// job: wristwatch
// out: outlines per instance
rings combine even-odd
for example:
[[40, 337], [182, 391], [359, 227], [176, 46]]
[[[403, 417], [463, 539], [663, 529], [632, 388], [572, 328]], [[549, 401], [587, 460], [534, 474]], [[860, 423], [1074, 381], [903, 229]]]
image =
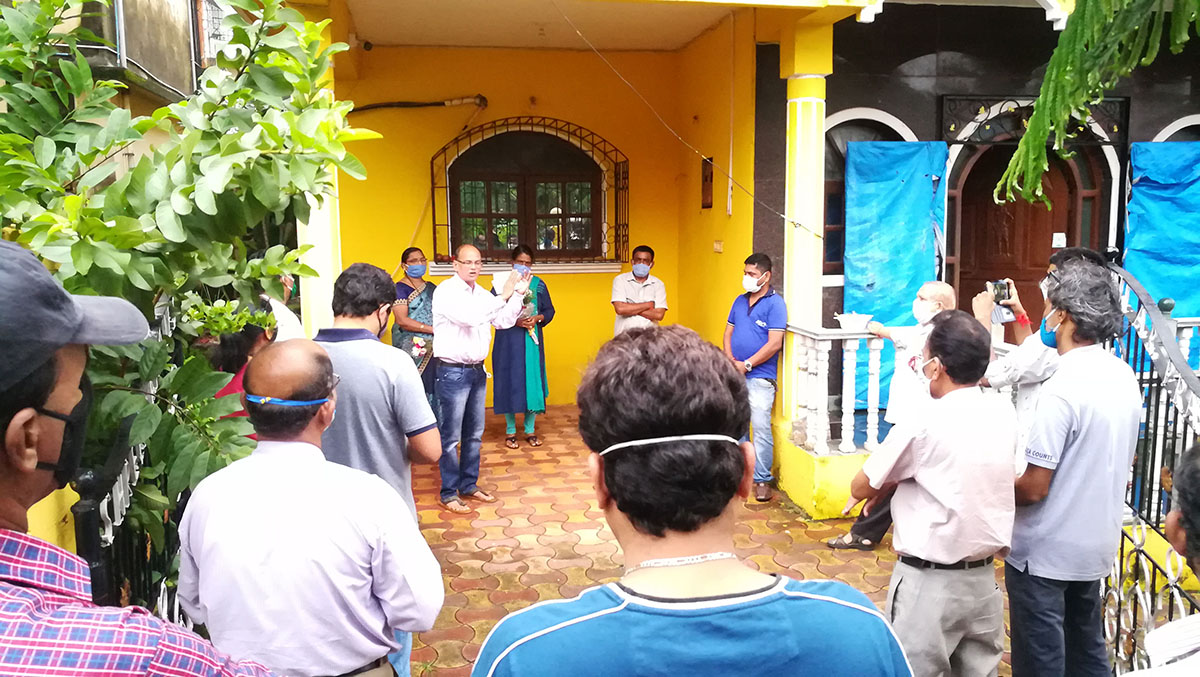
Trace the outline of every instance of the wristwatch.
[[744, 368], [746, 372], [750, 372], [753, 368], [754, 366], [750, 360], [746, 360], [743, 364]]

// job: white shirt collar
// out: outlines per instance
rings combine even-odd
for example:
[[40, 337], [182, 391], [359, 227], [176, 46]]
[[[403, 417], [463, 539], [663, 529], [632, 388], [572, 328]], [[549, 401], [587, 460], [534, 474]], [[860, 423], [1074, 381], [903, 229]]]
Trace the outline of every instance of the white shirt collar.
[[287, 457], [294, 460], [325, 460], [324, 454], [320, 448], [309, 443], [296, 441], [268, 440], [260, 441], [252, 455], [256, 457]]

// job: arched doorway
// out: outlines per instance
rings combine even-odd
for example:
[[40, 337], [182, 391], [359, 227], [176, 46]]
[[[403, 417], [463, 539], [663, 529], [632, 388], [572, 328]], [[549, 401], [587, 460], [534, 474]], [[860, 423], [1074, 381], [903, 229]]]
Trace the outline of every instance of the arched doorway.
[[[996, 204], [993, 193], [1013, 154], [1014, 145], [978, 146], [964, 165], [956, 184], [952, 184], [953, 203], [957, 208], [956, 231], [949, 240], [954, 270], [950, 278], [958, 293], [960, 308], [970, 312], [972, 298], [986, 287], [986, 282], [1012, 278], [1027, 310], [1033, 315], [1041, 312], [1041, 295], [1038, 284], [1044, 276], [1050, 254], [1063, 247], [1082, 246], [1100, 250], [1106, 239], [1106, 225], [1103, 219], [1103, 171], [1092, 148], [1080, 148], [1073, 157], [1065, 160], [1050, 152], [1050, 167], [1043, 177], [1043, 189], [1052, 206], [1020, 200]], [[1005, 327], [1005, 341], [1014, 341], [1012, 327]], [[1041, 318], [1030, 317], [1035, 323]]]

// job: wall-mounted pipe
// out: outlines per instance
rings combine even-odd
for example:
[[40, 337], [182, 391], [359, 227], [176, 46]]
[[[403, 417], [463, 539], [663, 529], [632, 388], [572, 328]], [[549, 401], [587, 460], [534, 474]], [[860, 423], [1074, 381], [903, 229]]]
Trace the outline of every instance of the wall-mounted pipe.
[[488, 102], [487, 98], [481, 94], [472, 96], [455, 98], [442, 101], [425, 102], [409, 101], [396, 101], [367, 104], [355, 107], [350, 113], [355, 113], [378, 109], [395, 108], [413, 108], [446, 107], [466, 105], [473, 105], [481, 109], [487, 108]]

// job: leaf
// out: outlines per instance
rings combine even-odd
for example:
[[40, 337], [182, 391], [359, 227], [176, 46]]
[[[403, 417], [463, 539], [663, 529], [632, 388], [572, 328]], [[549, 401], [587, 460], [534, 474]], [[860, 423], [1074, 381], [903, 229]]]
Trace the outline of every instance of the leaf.
[[93, 246], [91, 242], [85, 239], [81, 239], [72, 245], [71, 250], [72, 260], [77, 272], [81, 275], [87, 275], [91, 268], [93, 261]]
[[191, 467], [188, 487], [194, 489], [209, 473], [208, 469], [211, 453], [210, 449], [205, 449], [197, 454]]
[[84, 192], [98, 185], [112, 175], [117, 168], [117, 162], [108, 162], [92, 168], [85, 173], [80, 179], [78, 183], [78, 188], [79, 192]]
[[197, 417], [204, 419], [219, 419], [242, 410], [242, 407], [240, 395], [236, 393], [213, 399], [204, 404], [197, 412]]
[[131, 255], [127, 252], [118, 251], [111, 243], [104, 241], [96, 241], [94, 247], [93, 256], [95, 265], [102, 267], [120, 275], [124, 275], [124, 270], [130, 263]]
[[382, 134], [369, 129], [361, 128], [348, 128], [339, 132], [337, 136], [337, 140], [343, 143], [353, 141], [371, 140], [384, 138]]
[[[143, 504], [152, 510], [157, 512], [161, 512], [170, 508], [170, 502], [158, 487], [151, 484], [141, 483], [134, 488], [134, 493], [137, 498], [141, 500]], [[147, 479], [145, 470], [148, 470], [143, 468], [142, 478]]]
[[270, 95], [276, 97], [287, 97], [292, 94], [293, 88], [281, 71], [276, 68], [265, 68], [261, 66], [255, 65], [249, 68], [248, 72], [251, 79], [258, 88]]
[[34, 140], [33, 149], [36, 160], [38, 166], [44, 169], [49, 167], [54, 162], [56, 153], [56, 146], [54, 141], [44, 136], [39, 136]]
[[175, 429], [171, 439], [176, 453], [173, 463], [169, 466], [167, 488], [167, 496], [173, 500], [189, 487], [192, 468], [195, 462], [197, 454], [201, 446], [201, 442], [195, 438], [186, 426], [181, 425]]
[[167, 364], [169, 357], [168, 342], [161, 340], [150, 340], [143, 342], [144, 349], [138, 364], [138, 375], [142, 381], [149, 381], [159, 376]]
[[4, 20], [5, 26], [17, 40], [23, 43], [28, 43], [33, 40], [33, 32], [37, 29], [32, 20], [17, 8], [4, 6], [0, 6], [0, 15]]
[[159, 230], [167, 240], [178, 243], [185, 242], [187, 238], [187, 234], [183, 227], [179, 216], [174, 210], [170, 201], [159, 201], [155, 211], [155, 219]]
[[341, 170], [353, 178], [360, 180], [365, 180], [367, 176], [367, 172], [365, 166], [353, 155], [348, 153], [340, 160], [335, 163]]
[[142, 444], [148, 441], [153, 435], [162, 419], [162, 411], [155, 402], [147, 402], [138, 412], [130, 431], [130, 445]]
[[202, 179], [197, 181], [194, 192], [192, 196], [196, 206], [200, 211], [211, 216], [215, 216], [218, 212], [213, 191], [208, 187], [206, 179]]
[[251, 171], [250, 180], [251, 192], [263, 205], [272, 208], [282, 201], [279, 184], [274, 173], [271, 169], [256, 165]]

